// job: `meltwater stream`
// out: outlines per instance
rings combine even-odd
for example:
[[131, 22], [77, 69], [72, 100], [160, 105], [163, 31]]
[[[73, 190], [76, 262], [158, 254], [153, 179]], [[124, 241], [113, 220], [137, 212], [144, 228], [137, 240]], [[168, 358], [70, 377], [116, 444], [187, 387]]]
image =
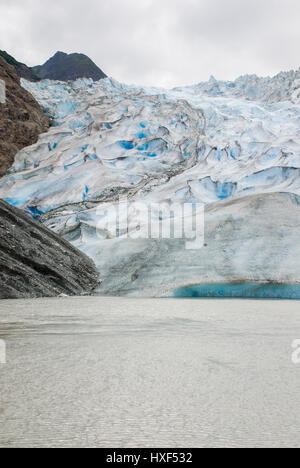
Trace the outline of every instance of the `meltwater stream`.
[[300, 447], [300, 394], [299, 390], [300, 364], [292, 362], [292, 343], [300, 337], [300, 303], [291, 301], [205, 300], [174, 299], [146, 300], [95, 297], [16, 301], [1, 301], [0, 306], [0, 338], [6, 342], [6, 364], [0, 364], [0, 447], [252, 447]]

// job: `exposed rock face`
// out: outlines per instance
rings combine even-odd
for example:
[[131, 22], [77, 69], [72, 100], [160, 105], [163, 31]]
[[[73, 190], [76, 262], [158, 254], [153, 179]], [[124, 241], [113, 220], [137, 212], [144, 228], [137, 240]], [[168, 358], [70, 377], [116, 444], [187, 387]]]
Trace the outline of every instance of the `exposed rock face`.
[[90, 58], [83, 54], [74, 53], [69, 55], [62, 52], [57, 52], [54, 56], [47, 61], [44, 65], [33, 67], [33, 72], [41, 79], [47, 79], [63, 81], [75, 80], [79, 78], [91, 78], [96, 81], [107, 77], [100, 68], [96, 66], [94, 62]]
[[20, 86], [20, 79], [13, 66], [9, 64], [0, 55], [0, 80], [5, 83], [6, 98], [5, 103], [0, 102], [0, 176], [3, 176], [13, 163], [14, 157], [19, 150], [36, 142], [39, 135], [47, 130], [49, 126], [49, 121], [34, 98], [24, 89]]
[[76, 295], [91, 292], [98, 282], [98, 274], [92, 261], [86, 256], [57, 235], [29, 217], [20, 210], [0, 200], [0, 299], [17, 298], [46, 297], [57, 296], [61, 294]]
[[0, 56], [1, 56], [5, 59], [8, 64], [13, 65], [15, 69], [18, 76], [27, 80], [34, 82], [40, 81], [40, 78], [36, 75], [32, 69], [23, 63], [19, 62], [5, 51], [0, 51]]

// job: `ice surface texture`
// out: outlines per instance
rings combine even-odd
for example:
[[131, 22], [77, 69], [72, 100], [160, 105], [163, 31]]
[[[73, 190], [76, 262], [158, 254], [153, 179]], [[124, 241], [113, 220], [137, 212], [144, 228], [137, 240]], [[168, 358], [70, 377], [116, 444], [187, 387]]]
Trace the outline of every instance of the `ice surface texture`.
[[[95, 82], [85, 79], [70, 83], [47, 81], [36, 83], [23, 82], [23, 86], [31, 92], [53, 120], [54, 125], [49, 132], [40, 136], [38, 143], [19, 152], [10, 173], [0, 181], [0, 196], [16, 206], [20, 207], [72, 242], [95, 260], [104, 279], [99, 291], [106, 294], [160, 295], [184, 286], [235, 281], [282, 282], [297, 284], [300, 280], [300, 265], [296, 244], [299, 237], [300, 153], [300, 71], [280, 74], [273, 78], [261, 79], [254, 76], [243, 77], [233, 82], [218, 82], [213, 78], [207, 83], [170, 90], [123, 85], [110, 79]], [[196, 202], [206, 205], [206, 247], [195, 254], [186, 251], [182, 241], [128, 240], [107, 231], [95, 236], [100, 213], [121, 196], [144, 202]]]

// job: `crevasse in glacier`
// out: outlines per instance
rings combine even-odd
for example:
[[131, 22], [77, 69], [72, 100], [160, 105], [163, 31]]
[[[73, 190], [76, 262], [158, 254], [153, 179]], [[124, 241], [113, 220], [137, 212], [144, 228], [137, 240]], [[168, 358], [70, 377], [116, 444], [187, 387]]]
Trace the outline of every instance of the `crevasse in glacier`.
[[[221, 284], [244, 283], [300, 284], [300, 265], [297, 241], [299, 237], [300, 153], [300, 71], [263, 79], [252, 76], [241, 77], [233, 83], [216, 81], [213, 77], [208, 83], [170, 90], [123, 85], [111, 79], [95, 82], [86, 79], [68, 83], [49, 81], [34, 83], [23, 81], [23, 86], [31, 92], [54, 121], [48, 133], [41, 135], [37, 143], [19, 152], [9, 173], [0, 182], [0, 196], [12, 204], [20, 207], [72, 242], [95, 260], [103, 280], [98, 293], [157, 296], [183, 290], [186, 286], [213, 283]], [[103, 212], [121, 197], [151, 203], [165, 202], [198, 203], [205, 205], [205, 248], [191, 253], [184, 248], [184, 240], [130, 239], [107, 230], [96, 230]], [[133, 218], [132, 229], [136, 229]]]

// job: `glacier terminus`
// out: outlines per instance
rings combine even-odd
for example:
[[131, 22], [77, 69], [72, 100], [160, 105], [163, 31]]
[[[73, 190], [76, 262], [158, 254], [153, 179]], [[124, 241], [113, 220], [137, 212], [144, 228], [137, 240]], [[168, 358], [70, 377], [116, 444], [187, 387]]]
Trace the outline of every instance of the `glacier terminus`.
[[[300, 70], [280, 74], [272, 78], [244, 76], [233, 82], [221, 82], [212, 77], [209, 82], [169, 90], [122, 84], [110, 78], [95, 82], [88, 78], [72, 82], [44, 81], [33, 83], [22, 79], [22, 86], [32, 94], [53, 121], [50, 130], [40, 136], [37, 143], [20, 151], [11, 169], [0, 182], [0, 197], [27, 212], [91, 257], [95, 262], [102, 278], [96, 293], [104, 295], [146, 296], [263, 297], [300, 298], [300, 102]], [[99, 222], [109, 208], [122, 199], [150, 204], [171, 203], [199, 204], [204, 207], [205, 235], [203, 249], [191, 250], [185, 248], [185, 239], [130, 238], [107, 228], [99, 229]], [[133, 212], [129, 228], [134, 232], [140, 228]]]

